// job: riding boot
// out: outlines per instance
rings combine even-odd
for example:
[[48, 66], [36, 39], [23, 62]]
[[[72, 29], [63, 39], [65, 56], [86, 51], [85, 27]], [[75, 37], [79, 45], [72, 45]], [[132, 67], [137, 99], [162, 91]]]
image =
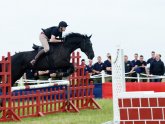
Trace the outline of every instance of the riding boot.
[[37, 62], [45, 53], [44, 49], [42, 49], [42, 50], [38, 52], [34, 59], [30, 62], [32, 65], [33, 67]]

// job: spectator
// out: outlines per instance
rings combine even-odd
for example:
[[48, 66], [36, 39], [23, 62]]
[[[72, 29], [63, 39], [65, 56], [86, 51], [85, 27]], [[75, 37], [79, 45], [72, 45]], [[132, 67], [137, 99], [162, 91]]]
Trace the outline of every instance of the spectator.
[[155, 51], [152, 51], [151, 54], [151, 58], [150, 58], [147, 60], [147, 64], [150, 64], [151, 66], [151, 64], [155, 59]]
[[83, 72], [85, 76], [85, 70], [86, 66], [85, 59], [82, 59], [81, 61], [81, 65], [85, 67], [84, 68], [80, 68], [80, 75], [83, 75]]
[[107, 53], [107, 60], [104, 61], [104, 68], [106, 73], [110, 75], [112, 74], [112, 68], [111, 61], [111, 57], [110, 53]]
[[99, 74], [100, 74], [103, 69], [103, 65], [102, 61], [101, 56], [98, 56], [97, 58], [98, 62], [93, 65], [93, 71], [94, 75]]
[[[159, 76], [164, 75], [164, 64], [161, 60], [161, 55], [160, 54], [156, 54], [155, 60], [151, 63], [150, 69], [150, 73], [151, 75], [155, 75]], [[161, 79], [159, 78], [155, 79], [152, 79], [152, 82], [161, 82]]]
[[[93, 75], [95, 75], [100, 74], [103, 69], [103, 64], [101, 60], [101, 56], [98, 56], [97, 58], [98, 62], [93, 65], [93, 69], [92, 72], [93, 70]], [[101, 78], [97, 78], [93, 79], [93, 81], [97, 83], [101, 83]]]
[[85, 59], [82, 59], [81, 61], [81, 65], [85, 65]]
[[[137, 77], [137, 73], [140, 73], [140, 71], [138, 67], [140, 66], [140, 61], [138, 59], [138, 54], [136, 52], [134, 55], [134, 60], [131, 61], [133, 69], [136, 73], [133, 73], [132, 75], [133, 77]], [[136, 82], [138, 80], [136, 79], [132, 79], [133, 82]]]
[[39, 77], [38, 76], [37, 72], [32, 69], [27, 69], [26, 72], [25, 72], [23, 77], [25, 78], [23, 79], [35, 80]]
[[151, 59], [150, 57], [147, 61], [147, 66], [148, 64], [147, 68], [148, 66], [148, 70], [150, 73], [150, 68], [151, 64], [155, 59], [155, 51], [152, 51], [151, 54]]
[[93, 74], [92, 69], [93, 71], [93, 66], [92, 65], [93, 61], [91, 60], [89, 60], [89, 64], [87, 66], [86, 64], [85, 71], [86, 72], [88, 72], [91, 76]]
[[131, 61], [128, 60], [128, 56], [126, 55], [124, 56], [125, 68], [125, 73], [129, 73], [133, 71], [132, 69], [132, 65]]
[[67, 73], [67, 68], [63, 67], [65, 68], [59, 69], [53, 69], [49, 70], [49, 73], [52, 80], [60, 80], [64, 79], [64, 80], [68, 78], [66, 77], [64, 77], [60, 76], [60, 77], [58, 76], [63, 74], [61, 73]]
[[144, 61], [144, 59], [143, 55], [140, 55], [140, 65], [139, 70], [140, 68], [140, 73], [143, 73], [148, 74], [147, 69], [146, 67], [147, 63], [148, 62]]
[[49, 70], [45, 70], [47, 71], [38, 71], [39, 79], [42, 80], [48, 80], [50, 76], [49, 75]]
[[[145, 62], [144, 59], [143, 55], [140, 55], [140, 63], [139, 70], [140, 68], [140, 73], [147, 74], [148, 76], [147, 64], [146, 60]], [[143, 82], [144, 82], [148, 81], [145, 79], [140, 80]], [[141, 75], [141, 77], [147, 77], [145, 75]]]
[[[127, 77], [131, 77], [133, 72], [133, 68], [131, 63], [132, 62], [128, 60], [128, 56], [126, 54], [124, 57], [125, 69], [125, 73], [128, 73], [126, 75]], [[126, 82], [130, 82], [131, 80], [130, 79], [126, 79]]]
[[134, 60], [131, 61], [132, 65], [133, 66], [135, 70], [140, 66], [140, 61], [138, 59], [138, 54], [136, 52], [134, 55]]

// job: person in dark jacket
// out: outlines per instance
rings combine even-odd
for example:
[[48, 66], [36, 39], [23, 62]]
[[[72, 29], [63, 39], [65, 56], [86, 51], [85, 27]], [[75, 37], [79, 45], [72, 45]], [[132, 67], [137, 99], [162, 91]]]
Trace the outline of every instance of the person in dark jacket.
[[140, 73], [141, 73], [147, 74], [148, 72], [147, 73], [147, 69], [146, 65], [147, 65], [146, 61], [144, 61], [144, 59], [143, 55], [140, 55], [140, 65], [139, 70], [140, 68]]
[[136, 52], [134, 55], [134, 60], [131, 61], [133, 67], [136, 72], [139, 73], [140, 60], [138, 58], [138, 54]]
[[132, 65], [131, 61], [128, 60], [128, 56], [126, 54], [124, 57], [125, 69], [125, 73], [130, 73], [134, 70], [132, 70]]
[[82, 59], [81, 62], [81, 66], [85, 67], [83, 68], [80, 69], [80, 74], [81, 76], [86, 74], [85, 68], [86, 68], [86, 64], [85, 59]]
[[110, 75], [112, 74], [112, 68], [111, 61], [111, 57], [110, 53], [107, 53], [107, 60], [104, 61], [103, 68], [104, 68], [106, 73]]
[[[124, 59], [125, 69], [125, 74], [126, 72], [125, 76], [128, 77], [132, 77], [133, 69], [131, 61], [128, 60], [128, 56], [126, 55], [124, 55]], [[126, 82], [131, 82], [131, 79], [127, 79], [126, 77]]]
[[93, 61], [91, 60], [89, 60], [89, 63], [90, 64], [86, 65], [85, 70], [85, 72], [88, 72], [91, 76], [93, 73], [93, 64], [92, 66]]
[[46, 29], [42, 29], [42, 32], [40, 34], [39, 39], [41, 43], [44, 48], [45, 49], [40, 50], [36, 56], [35, 56], [33, 60], [30, 61], [32, 62], [30, 62], [33, 67], [35, 64], [40, 58], [41, 57], [46, 53], [48, 53], [50, 48], [49, 47], [48, 41], [49, 42], [57, 43], [60, 42], [64, 41], [62, 39], [62, 34], [66, 29], [67, 25], [68, 26], [66, 22], [65, 21], [61, 21], [58, 26], [54, 26]]
[[[102, 73], [101, 72], [103, 69], [103, 65], [101, 57], [102, 56], [98, 56], [97, 59], [99, 61], [95, 63], [92, 68], [93, 68], [92, 73], [93, 71], [93, 75], [97, 75]], [[95, 78], [97, 79], [93, 79], [94, 83], [101, 83], [101, 78]]]
[[[136, 52], [134, 55], [134, 60], [131, 61], [132, 67], [133, 67], [133, 71], [137, 72], [136, 73], [132, 73], [133, 78], [134, 77], [137, 77], [137, 73], [140, 73], [140, 68], [139, 70], [140, 62], [138, 59], [138, 54]], [[132, 82], [137, 82], [137, 79], [132, 79]]]
[[93, 66], [93, 71], [94, 75], [100, 74], [103, 69], [103, 65], [102, 61], [101, 56], [98, 56], [97, 58], [98, 62], [96, 62]]
[[152, 51], [151, 54], [151, 58], [150, 58], [147, 60], [147, 64], [150, 64], [151, 66], [151, 64], [155, 59], [155, 51]]
[[[161, 55], [160, 54], [156, 54], [156, 56], [155, 60], [151, 63], [150, 70], [150, 74], [153, 75], [161, 76], [164, 75], [164, 65], [163, 61], [161, 61], [160, 57], [161, 59]], [[161, 79], [159, 78], [155, 79], [152, 79], [152, 82], [161, 82]]]
[[[146, 77], [146, 75], [142, 75], [144, 74], [148, 74], [147, 75], [147, 77], [149, 73], [147, 67], [147, 63], [144, 59], [143, 55], [140, 55], [140, 60], [139, 58], [140, 62], [140, 67], [139, 65], [140, 73], [141, 73], [140, 77]], [[142, 82], [147, 82], [147, 80], [145, 79], [141, 79]]]
[[23, 74], [24, 79], [30, 80], [34, 80], [38, 79], [38, 75], [37, 71], [36, 71], [32, 69], [27, 69], [24, 74], [24, 76]]

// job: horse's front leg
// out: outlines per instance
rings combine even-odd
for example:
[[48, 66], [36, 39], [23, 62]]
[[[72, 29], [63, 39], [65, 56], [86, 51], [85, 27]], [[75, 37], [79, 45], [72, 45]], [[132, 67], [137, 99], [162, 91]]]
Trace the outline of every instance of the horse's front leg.
[[70, 76], [73, 72], [74, 74], [75, 69], [73, 64], [71, 62], [70, 65], [67, 70], [68, 71], [64, 72], [64, 77]]
[[72, 63], [70, 63], [68, 67], [65, 68], [67, 69], [63, 72], [58, 72], [56, 73], [56, 77], [66, 77], [71, 75], [75, 70], [75, 69]]

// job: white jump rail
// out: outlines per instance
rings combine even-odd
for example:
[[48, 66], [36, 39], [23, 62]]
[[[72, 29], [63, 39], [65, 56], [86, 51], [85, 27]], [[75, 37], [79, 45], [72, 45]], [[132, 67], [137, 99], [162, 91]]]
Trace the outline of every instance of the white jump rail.
[[12, 87], [12, 91], [21, 90], [33, 89], [42, 88], [54, 86], [64, 85], [69, 86], [69, 81], [67, 80], [25, 80], [22, 82], [18, 82], [21, 84], [22, 84], [26, 83], [24, 84], [29, 83], [45, 83], [43, 84], [28, 85], [22, 86]]
[[21, 84], [25, 84], [23, 83], [27, 84], [25, 83], [29, 84], [28, 83], [34, 84], [33, 83], [37, 84], [36, 83], [38, 84], [43, 83], [53, 83], [51, 82], [62, 83], [68, 81], [66, 80], [53, 80], [50, 78], [47, 80], [32, 80], [22, 79], [21, 77], [21, 79], [16, 82], [16, 83]]

